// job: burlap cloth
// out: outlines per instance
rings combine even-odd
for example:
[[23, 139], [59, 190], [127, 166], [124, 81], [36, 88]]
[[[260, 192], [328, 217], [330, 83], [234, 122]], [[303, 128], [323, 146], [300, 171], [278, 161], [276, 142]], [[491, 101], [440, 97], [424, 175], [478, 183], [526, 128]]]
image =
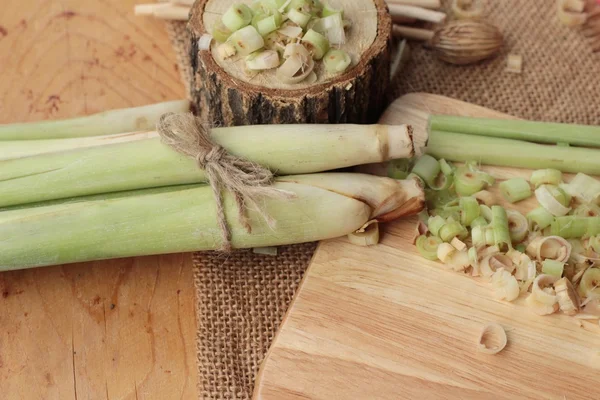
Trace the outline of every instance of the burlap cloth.
[[[525, 118], [554, 121], [600, 124], [600, 108], [598, 102], [600, 91], [600, 55], [594, 53], [579, 31], [563, 27], [556, 20], [554, 0], [489, 0], [488, 19], [500, 28], [505, 35], [506, 45], [502, 54], [494, 59], [474, 66], [460, 67], [451, 66], [436, 60], [430, 52], [416, 44], [412, 45], [412, 58], [403, 70], [394, 94], [398, 96], [405, 93], [419, 91], [441, 94], [467, 101]], [[205, 253], [195, 255], [195, 281], [197, 294], [199, 397], [205, 399], [247, 399], [251, 397], [256, 373], [263, 358], [315, 250], [315, 243], [282, 247], [277, 257], [256, 255], [249, 251], [241, 251], [233, 254]], [[183, 80], [189, 85], [190, 63], [187, 50], [188, 36], [183, 23], [171, 23], [168, 28], [178, 57]], [[522, 54], [525, 68], [521, 75], [505, 73], [506, 55], [510, 53]]]

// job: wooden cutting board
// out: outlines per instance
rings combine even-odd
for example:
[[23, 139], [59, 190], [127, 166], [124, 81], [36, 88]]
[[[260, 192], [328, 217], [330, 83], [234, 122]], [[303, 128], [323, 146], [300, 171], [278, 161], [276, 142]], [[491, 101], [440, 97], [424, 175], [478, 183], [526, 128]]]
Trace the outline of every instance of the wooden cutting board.
[[[532, 314], [523, 303], [522, 297], [515, 304], [494, 300], [490, 284], [445, 269], [442, 265], [421, 258], [411, 243], [416, 219], [387, 224], [381, 244], [370, 248], [355, 247], [342, 238], [321, 243], [297, 295], [263, 364], [256, 385], [255, 398], [260, 400], [311, 399], [495, 399], [598, 399], [600, 359], [600, 326], [586, 322], [582, 328], [573, 317], [561, 315], [543, 317]], [[443, 97], [425, 94], [410, 94], [398, 100], [382, 118], [385, 123], [413, 123], [416, 129], [424, 129], [424, 118], [428, 112], [463, 115], [509, 117], [487, 109]], [[507, 332], [509, 344], [499, 355], [486, 355], [475, 351], [481, 329], [490, 322], [500, 323]], [[497, 178], [529, 175], [529, 171], [504, 168], [489, 168]], [[517, 207], [523, 212], [534, 207], [536, 200], [530, 199]]]

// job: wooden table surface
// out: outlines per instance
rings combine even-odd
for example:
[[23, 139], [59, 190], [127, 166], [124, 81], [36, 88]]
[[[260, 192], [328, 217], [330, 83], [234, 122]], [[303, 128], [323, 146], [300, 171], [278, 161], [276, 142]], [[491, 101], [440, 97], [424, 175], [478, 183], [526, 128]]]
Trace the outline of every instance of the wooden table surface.
[[[0, 274], [0, 398], [10, 400], [69, 399], [196, 399], [195, 322], [191, 255], [171, 255], [90, 263]], [[185, 97], [185, 93], [163, 22], [133, 16], [134, 0], [3, 0], [0, 15], [0, 123], [69, 117], [97, 112], [107, 109], [140, 105]]]

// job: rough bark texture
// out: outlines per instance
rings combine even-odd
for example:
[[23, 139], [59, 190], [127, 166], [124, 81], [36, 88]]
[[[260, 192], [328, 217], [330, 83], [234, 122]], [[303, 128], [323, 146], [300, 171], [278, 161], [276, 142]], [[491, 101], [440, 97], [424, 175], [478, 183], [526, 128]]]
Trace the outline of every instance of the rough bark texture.
[[376, 40], [362, 56], [359, 64], [346, 73], [332, 80], [316, 84], [305, 89], [293, 90], [272, 89], [249, 84], [227, 74], [215, 61], [210, 52], [198, 52], [197, 40], [206, 32], [202, 16], [208, 0], [198, 0], [193, 7], [188, 28], [191, 33], [191, 43], [190, 48], [193, 72], [191, 86], [191, 95], [199, 114], [205, 117], [215, 126], [230, 126], [262, 124], [309, 123], [375, 123], [387, 105], [388, 98], [386, 92], [390, 85], [391, 21], [384, 0], [373, 0], [379, 12], [378, 28]]

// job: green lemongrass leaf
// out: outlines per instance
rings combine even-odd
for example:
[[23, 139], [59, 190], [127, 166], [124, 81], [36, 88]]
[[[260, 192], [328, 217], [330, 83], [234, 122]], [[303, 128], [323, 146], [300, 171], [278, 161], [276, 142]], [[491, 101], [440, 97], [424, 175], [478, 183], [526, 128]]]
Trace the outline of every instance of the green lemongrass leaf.
[[163, 113], [172, 112], [176, 113], [189, 112], [190, 104], [188, 100], [172, 101], [131, 108], [111, 110], [87, 116], [53, 121], [46, 121], [0, 125], [0, 141], [31, 140], [65, 139], [70, 138], [80, 138], [94, 136], [101, 136], [113, 134], [121, 134], [128, 132], [152, 130]]
[[579, 148], [564, 148], [548, 145], [543, 145], [516, 140], [477, 136], [467, 134], [435, 131], [429, 133], [429, 139], [426, 149], [427, 153], [437, 158], [443, 158], [451, 161], [464, 162], [475, 159], [483, 164], [492, 165], [535, 169], [544, 168], [550, 168], [559, 170], [563, 172], [582, 173], [600, 175], [600, 153], [599, 149]]
[[478, 118], [444, 115], [431, 115], [429, 122], [429, 130], [436, 131], [456, 132], [477, 136], [513, 139], [539, 143], [555, 144], [560, 142], [578, 146], [595, 147], [600, 147], [600, 126], [567, 124], [519, 120]]

